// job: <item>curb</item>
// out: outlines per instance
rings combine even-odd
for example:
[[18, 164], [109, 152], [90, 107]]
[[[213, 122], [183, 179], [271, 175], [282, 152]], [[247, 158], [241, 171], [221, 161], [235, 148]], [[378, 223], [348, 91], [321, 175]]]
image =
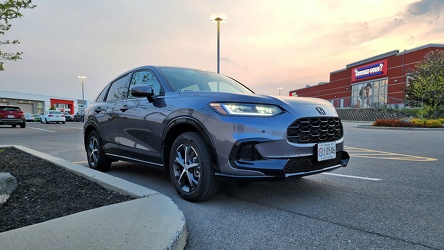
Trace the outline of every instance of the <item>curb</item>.
[[20, 150], [53, 163], [69, 171], [84, 177], [114, 191], [137, 198], [133, 200], [85, 211], [45, 222], [0, 233], [0, 242], [2, 242], [2, 249], [34, 249], [38, 248], [87, 249], [184, 249], [187, 241], [186, 221], [183, 213], [170, 198], [155, 191], [116, 177], [88, 168], [18, 145], [0, 145], [0, 148], [13, 147]]

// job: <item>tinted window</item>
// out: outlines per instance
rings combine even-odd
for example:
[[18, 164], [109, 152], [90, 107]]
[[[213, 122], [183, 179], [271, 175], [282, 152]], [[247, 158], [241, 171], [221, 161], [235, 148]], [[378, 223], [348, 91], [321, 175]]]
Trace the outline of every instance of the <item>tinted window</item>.
[[105, 101], [105, 98], [108, 91], [110, 85], [107, 85], [106, 88], [103, 89], [103, 90], [96, 99], [97, 102], [101, 102]]
[[107, 96], [106, 101], [111, 101], [123, 99], [127, 98], [128, 94], [129, 84], [129, 78], [130, 74], [128, 74], [124, 76], [111, 83], [111, 86], [108, 92]]
[[10, 111], [21, 111], [19, 107], [9, 106], [1, 106], [0, 109]]
[[139, 71], [134, 73], [131, 82], [130, 87], [138, 85], [146, 85], [150, 86], [153, 90], [155, 95], [159, 95], [161, 92], [161, 86], [156, 76], [152, 71], [148, 70], [146, 71]]
[[171, 88], [175, 91], [206, 91], [219, 92], [242, 93], [254, 93], [246, 87], [240, 83], [226, 76], [210, 72], [199, 70], [179, 68], [159, 67], [160, 70], [167, 80]]

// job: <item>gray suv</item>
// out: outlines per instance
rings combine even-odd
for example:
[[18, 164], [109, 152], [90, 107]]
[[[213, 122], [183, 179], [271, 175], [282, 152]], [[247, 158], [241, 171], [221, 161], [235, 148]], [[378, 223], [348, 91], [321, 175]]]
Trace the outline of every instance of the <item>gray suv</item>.
[[144, 66], [123, 73], [108, 84], [85, 112], [84, 141], [88, 163], [91, 168], [103, 171], [109, 169], [112, 162], [118, 160], [140, 163], [168, 170], [173, 185], [180, 196], [188, 201], [200, 201], [210, 198], [216, 194], [223, 180], [227, 178], [246, 182], [266, 180], [280, 180], [290, 177], [299, 177], [331, 170], [348, 165], [349, 155], [344, 150], [343, 127], [335, 109], [328, 101], [320, 99], [258, 95], [232, 78], [219, 74], [187, 68]]

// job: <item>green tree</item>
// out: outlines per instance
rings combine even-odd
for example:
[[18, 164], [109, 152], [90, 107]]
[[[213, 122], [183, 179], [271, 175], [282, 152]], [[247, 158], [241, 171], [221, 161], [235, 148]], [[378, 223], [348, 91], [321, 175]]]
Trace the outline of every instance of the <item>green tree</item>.
[[[0, 35], [4, 35], [11, 27], [10, 21], [17, 18], [21, 18], [23, 16], [20, 12], [20, 10], [25, 9], [32, 9], [37, 6], [32, 4], [32, 0], [8, 0], [0, 4]], [[11, 60], [15, 61], [21, 58], [22, 52], [4, 52], [0, 47], [0, 71], [4, 70], [3, 64], [5, 64], [1, 61]], [[18, 39], [14, 40], [6, 40], [4, 41], [0, 40], [0, 46], [9, 45], [19, 44], [20, 43]]]
[[437, 50], [427, 53], [423, 60], [419, 62], [413, 70], [409, 70], [408, 79], [408, 84], [406, 90], [408, 97], [408, 99], [422, 104], [423, 106], [422, 112], [433, 116], [433, 118], [437, 118], [438, 114], [444, 110], [444, 50]]

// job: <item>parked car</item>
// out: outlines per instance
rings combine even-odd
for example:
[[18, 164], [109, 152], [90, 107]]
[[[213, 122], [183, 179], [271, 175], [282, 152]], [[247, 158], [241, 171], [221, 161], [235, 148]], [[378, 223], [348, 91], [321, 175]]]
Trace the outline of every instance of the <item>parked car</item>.
[[61, 123], [65, 124], [65, 117], [63, 113], [59, 111], [53, 110], [48, 110], [44, 112], [44, 113], [41, 117], [41, 123], [45, 123], [47, 124], [53, 122], [58, 123], [62, 122]]
[[223, 180], [227, 178], [244, 182], [278, 180], [315, 174], [346, 166], [349, 160], [349, 155], [344, 149], [343, 127], [335, 109], [330, 102], [323, 99], [259, 95], [232, 78], [218, 74], [199, 70], [183, 68], [146, 66], [127, 71], [109, 83], [98, 96], [94, 103], [85, 111], [84, 142], [88, 163], [91, 168], [104, 171], [110, 168], [112, 162], [118, 160], [140, 163], [167, 170], [176, 191], [183, 198], [190, 201], [200, 201], [210, 198], [216, 194]]
[[40, 122], [41, 120], [41, 114], [33, 114], [34, 120], [34, 122]]
[[73, 121], [76, 122], [84, 122], [84, 110], [82, 110], [78, 112], [74, 115]]
[[25, 118], [26, 122], [33, 122], [34, 120], [34, 118], [32, 114], [28, 113], [24, 113]]
[[65, 121], [73, 121], [73, 119], [72, 115], [68, 112], [63, 112], [63, 113], [65, 117]]
[[18, 125], [22, 128], [26, 128], [26, 119], [23, 112], [21, 111], [20, 107], [11, 105], [0, 105], [0, 125], [10, 125], [14, 128]]

